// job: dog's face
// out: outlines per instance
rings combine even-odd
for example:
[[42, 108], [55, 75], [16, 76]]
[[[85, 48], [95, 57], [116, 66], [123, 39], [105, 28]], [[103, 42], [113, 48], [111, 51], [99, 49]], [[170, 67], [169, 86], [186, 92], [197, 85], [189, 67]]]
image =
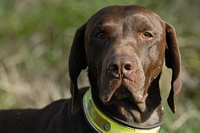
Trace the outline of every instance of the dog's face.
[[113, 103], [113, 101], [127, 99], [134, 103], [144, 103], [148, 95], [148, 90], [150, 87], [152, 82], [159, 79], [164, 60], [166, 60], [167, 67], [171, 68], [173, 72], [172, 79], [172, 86], [168, 102], [173, 112], [175, 112], [175, 99], [181, 88], [181, 83], [179, 79], [180, 65], [180, 58], [178, 46], [174, 29], [172, 26], [166, 23], [157, 15], [150, 10], [139, 6], [111, 6], [102, 9], [92, 16], [87, 23], [77, 30], [71, 51], [69, 62], [69, 72], [71, 80], [72, 104], [73, 104], [72, 111], [75, 110], [79, 106], [77, 88], [77, 78], [81, 70], [86, 68], [88, 65], [90, 82], [98, 94], [99, 99], [105, 104]]
[[[99, 96], [103, 103], [113, 102], [113, 100], [116, 100], [128, 98], [132, 101], [137, 103], [144, 102], [147, 96], [147, 90], [152, 82], [158, 75], [161, 71], [164, 60], [165, 55], [166, 43], [166, 37], [165, 39], [166, 32], [163, 21], [154, 13], [146, 9], [138, 10], [137, 6], [134, 8], [124, 7], [109, 7], [109, 9], [104, 9], [99, 12], [89, 20], [86, 26], [85, 42], [86, 58], [89, 68], [89, 72], [92, 78], [97, 78], [97, 83], [99, 91]], [[103, 15], [105, 11], [109, 11]]]

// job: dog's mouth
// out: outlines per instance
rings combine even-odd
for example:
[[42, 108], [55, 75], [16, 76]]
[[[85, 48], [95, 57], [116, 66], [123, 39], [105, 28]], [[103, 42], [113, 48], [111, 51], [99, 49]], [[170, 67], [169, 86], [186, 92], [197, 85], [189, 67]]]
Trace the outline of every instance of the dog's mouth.
[[[104, 89], [100, 90], [100, 92], [99, 96], [101, 100], [104, 104], [110, 104], [117, 100], [119, 100], [128, 99], [134, 103], [142, 103], [146, 100], [147, 94], [144, 94], [144, 92], [143, 85], [139, 86], [135, 85], [136, 84], [132, 82], [127, 79], [123, 80], [123, 79], [117, 81], [117, 79], [112, 79], [106, 89]], [[136, 87], [140, 87], [141, 88], [136, 88]]]
[[118, 100], [123, 99], [130, 97], [131, 95], [131, 94], [125, 87], [121, 85], [114, 93], [113, 96], [115, 99], [120, 99]]
[[127, 99], [129, 99], [132, 103], [141, 104], [139, 103], [144, 103], [147, 96], [147, 94], [140, 98], [139, 99], [139, 95], [135, 97], [134, 95], [125, 88], [123, 87], [119, 87], [113, 94], [108, 101], [104, 102], [106, 104], [111, 104], [116, 101]]

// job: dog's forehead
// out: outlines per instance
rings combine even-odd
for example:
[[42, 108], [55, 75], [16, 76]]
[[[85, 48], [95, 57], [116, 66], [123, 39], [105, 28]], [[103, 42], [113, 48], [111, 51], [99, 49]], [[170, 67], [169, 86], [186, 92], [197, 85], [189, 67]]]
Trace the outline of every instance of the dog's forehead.
[[104, 17], [108, 19], [110, 18], [118, 20], [120, 18], [118, 17], [123, 17], [130, 16], [136, 14], [151, 15], [151, 16], [154, 15], [152, 16], [157, 15], [154, 12], [147, 8], [140, 6], [133, 5], [131, 6], [110, 6], [103, 8], [94, 14], [94, 16], [99, 17], [103, 16]]
[[134, 24], [139, 23], [141, 26], [143, 22], [145, 24], [146, 24], [150, 22], [150, 17], [153, 22], [151, 20], [151, 23], [157, 27], [159, 26], [161, 22], [161, 18], [159, 16], [149, 9], [141, 6], [137, 6], [133, 5], [131, 6], [112, 6], [106, 7], [102, 9], [97, 12], [88, 20], [88, 24], [90, 28], [94, 28], [96, 26], [115, 25], [116, 23], [116, 25], [120, 23], [129, 23], [127, 22], [133, 23], [134, 21]]

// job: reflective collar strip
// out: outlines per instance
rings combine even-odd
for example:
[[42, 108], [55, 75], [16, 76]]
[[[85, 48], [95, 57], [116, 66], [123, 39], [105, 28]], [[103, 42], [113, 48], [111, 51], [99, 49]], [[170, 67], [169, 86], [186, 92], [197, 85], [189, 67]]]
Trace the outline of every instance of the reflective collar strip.
[[138, 129], [122, 125], [123, 124], [118, 123], [107, 116], [98, 109], [94, 103], [92, 99], [91, 92], [90, 88], [85, 94], [83, 100], [83, 108], [86, 118], [88, 122], [92, 127], [93, 128], [99, 133], [159, 133], [160, 129], [160, 127], [161, 126], [150, 129]]

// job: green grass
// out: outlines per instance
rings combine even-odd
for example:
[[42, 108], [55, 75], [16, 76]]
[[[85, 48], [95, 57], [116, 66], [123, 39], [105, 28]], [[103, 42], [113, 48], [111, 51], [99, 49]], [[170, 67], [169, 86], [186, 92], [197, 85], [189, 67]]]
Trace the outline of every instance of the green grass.
[[[160, 1], [154, 0], [150, 1], [132, 0], [109, 0], [105, 1], [85, 0], [76, 0], [72, 1], [68, 0], [34, 0], [36, 1], [26, 0], [17, 1], [9, 0], [1, 0], [0, 3], [0, 85], [0, 109], [11, 108], [15, 108], [42, 107], [55, 100], [62, 98], [70, 97], [69, 90], [68, 61], [69, 52], [76, 29], [86, 22], [90, 16], [103, 7], [110, 5], [124, 5], [137, 4], [145, 6], [151, 9], [158, 14], [165, 20], [174, 26], [176, 30], [182, 57], [182, 67], [181, 76], [183, 83], [183, 88], [177, 104], [177, 114], [174, 115], [169, 109], [166, 103], [166, 99], [168, 95], [170, 86], [170, 72], [165, 68], [161, 83], [162, 89], [163, 104], [165, 108], [165, 122], [160, 133], [194, 133], [200, 131], [200, 104], [199, 100], [200, 94], [200, 48], [200, 28], [199, 24], [200, 20], [199, 0], [166, 0]], [[88, 85], [85, 70], [79, 78], [79, 87]]]

